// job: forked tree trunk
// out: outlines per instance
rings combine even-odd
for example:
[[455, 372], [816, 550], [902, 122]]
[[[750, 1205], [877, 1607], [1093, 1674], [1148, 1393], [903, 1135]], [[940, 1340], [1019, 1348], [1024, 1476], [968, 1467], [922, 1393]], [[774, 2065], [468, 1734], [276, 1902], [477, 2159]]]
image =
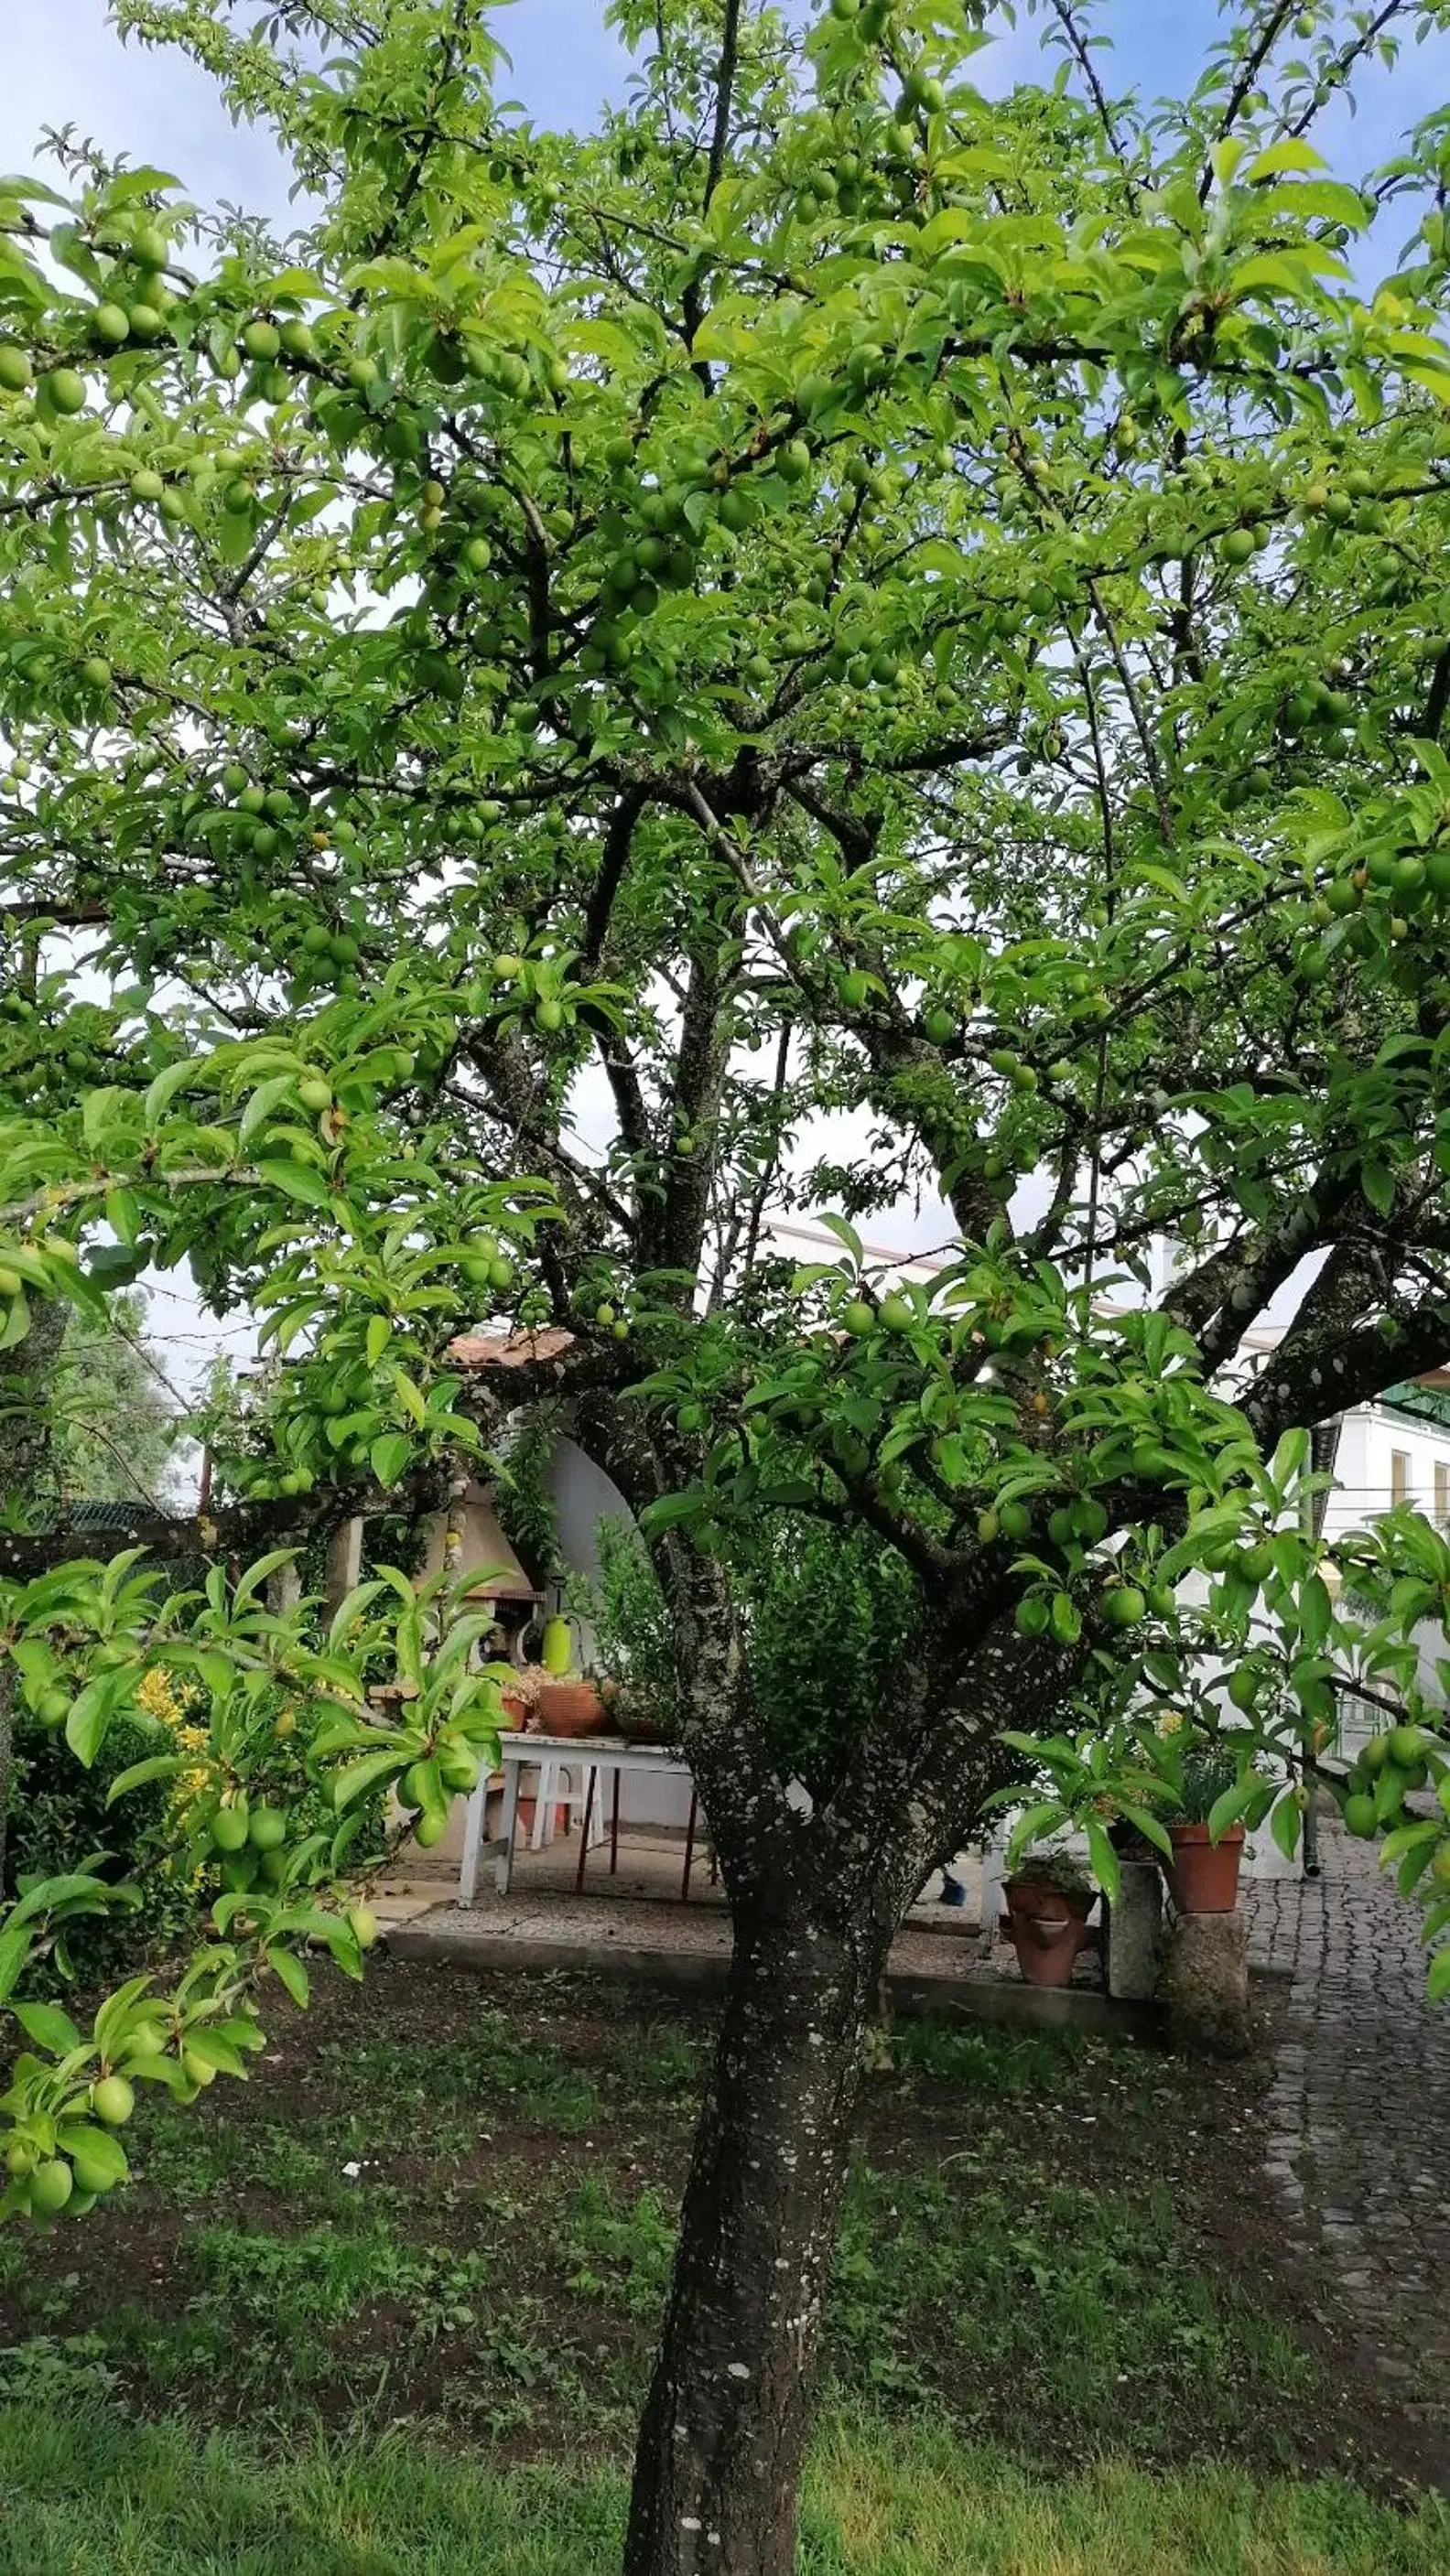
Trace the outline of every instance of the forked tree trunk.
[[683, 2207], [678, 2253], [661, 2346], [639, 2434], [624, 2576], [793, 2576], [797, 2489], [803, 2462], [822, 2301], [831, 2266], [858, 2086], [861, 2036], [871, 2013], [890, 1936], [875, 1925], [851, 1940], [797, 1910], [768, 1914], [737, 1906], [734, 1959]]

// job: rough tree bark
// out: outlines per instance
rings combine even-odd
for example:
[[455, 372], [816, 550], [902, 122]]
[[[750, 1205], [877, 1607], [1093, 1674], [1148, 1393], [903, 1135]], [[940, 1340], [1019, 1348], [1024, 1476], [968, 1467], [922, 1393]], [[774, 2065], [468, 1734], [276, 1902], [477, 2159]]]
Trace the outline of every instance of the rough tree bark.
[[796, 1895], [766, 1889], [734, 1906], [735, 1948], [714, 2062], [699, 2121], [668, 2311], [640, 2433], [624, 2568], [630, 2576], [790, 2576], [795, 2564], [797, 2491], [809, 2425], [809, 2401], [823, 2299], [832, 2261], [859, 2080], [860, 2047], [892, 1935], [878, 1922], [848, 1934], [814, 1914]]

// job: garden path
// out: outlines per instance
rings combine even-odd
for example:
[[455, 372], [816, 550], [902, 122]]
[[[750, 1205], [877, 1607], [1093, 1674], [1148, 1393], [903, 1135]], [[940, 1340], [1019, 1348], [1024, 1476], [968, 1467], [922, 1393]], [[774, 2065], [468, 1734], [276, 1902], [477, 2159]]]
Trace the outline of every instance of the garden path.
[[1377, 1847], [1348, 1837], [1334, 1815], [1320, 1824], [1321, 1876], [1260, 1882], [1248, 1891], [1252, 1958], [1288, 1976], [1289, 1990], [1268, 2103], [1267, 2173], [1298, 2239], [1332, 2266], [1378, 2372], [1394, 2386], [1405, 2410], [1441, 2441], [1450, 2476], [1450, 2010], [1426, 2006], [1419, 1908], [1405, 1902], [1377, 1865]]

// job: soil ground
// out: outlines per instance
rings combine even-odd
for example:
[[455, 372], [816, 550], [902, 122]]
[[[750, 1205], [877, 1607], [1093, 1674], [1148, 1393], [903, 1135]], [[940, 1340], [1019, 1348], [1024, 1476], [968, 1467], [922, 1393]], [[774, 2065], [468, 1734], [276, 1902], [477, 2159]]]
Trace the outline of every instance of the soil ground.
[[[360, 1990], [320, 1974], [307, 2015], [275, 2002], [269, 2047], [246, 2086], [221, 2081], [189, 2111], [150, 2095], [129, 2132], [137, 2182], [80, 2227], [0, 2240], [0, 2397], [74, 2399], [262, 2431], [313, 2423], [429, 2426], [505, 2460], [625, 2455], [665, 2283], [711, 2011], [581, 1979], [522, 1980], [381, 1958]], [[1207, 2068], [1115, 2042], [910, 2023], [892, 2035], [892, 2065], [869, 2077], [825, 2340], [825, 2405], [903, 2421], [926, 2416], [1041, 2471], [1118, 2457], [1150, 2466], [1222, 2459], [1259, 2474], [1329, 2470], [1384, 2498], [1450, 2482], [1443, 2432], [1399, 2406], [1343, 2303], [1258, 2181], [1276, 2034], [1266, 2018], [1263, 2049], [1245, 2064]], [[1268, 1984], [1265, 2016], [1287, 2009], [1285, 1987]]]

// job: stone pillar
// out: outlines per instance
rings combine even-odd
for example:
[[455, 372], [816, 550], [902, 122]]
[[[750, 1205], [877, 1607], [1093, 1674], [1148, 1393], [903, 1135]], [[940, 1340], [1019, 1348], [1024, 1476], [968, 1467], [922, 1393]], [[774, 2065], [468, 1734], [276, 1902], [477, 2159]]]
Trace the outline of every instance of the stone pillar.
[[265, 1589], [268, 1610], [275, 1616], [284, 1616], [297, 1605], [302, 1595], [301, 1573], [295, 1559], [279, 1568], [267, 1578]]
[[1242, 1909], [1229, 1913], [1174, 1916], [1166, 1938], [1158, 1992], [1172, 2043], [1190, 2053], [1239, 2057], [1251, 2047], [1248, 1981], [1247, 1923]]
[[1119, 1895], [1107, 1908], [1105, 1977], [1109, 1994], [1119, 1999], [1146, 2000], [1154, 1996], [1159, 1979], [1163, 1906], [1162, 1876], [1156, 1864], [1125, 1860], [1120, 1865]]
[[339, 1524], [332, 1532], [327, 1549], [324, 1594], [324, 1612], [329, 1621], [335, 1616], [343, 1601], [360, 1580], [361, 1557], [364, 1523], [359, 1515]]

